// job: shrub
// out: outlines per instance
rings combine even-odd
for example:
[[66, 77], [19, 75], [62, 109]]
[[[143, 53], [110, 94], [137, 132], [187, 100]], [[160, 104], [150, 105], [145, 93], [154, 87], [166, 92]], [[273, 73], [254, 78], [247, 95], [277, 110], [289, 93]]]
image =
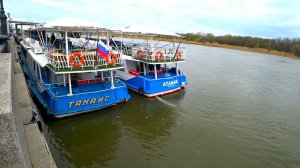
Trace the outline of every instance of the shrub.
[[291, 48], [291, 52], [295, 54], [295, 55], [300, 57], [300, 46], [298, 43], [297, 45], [293, 45]]

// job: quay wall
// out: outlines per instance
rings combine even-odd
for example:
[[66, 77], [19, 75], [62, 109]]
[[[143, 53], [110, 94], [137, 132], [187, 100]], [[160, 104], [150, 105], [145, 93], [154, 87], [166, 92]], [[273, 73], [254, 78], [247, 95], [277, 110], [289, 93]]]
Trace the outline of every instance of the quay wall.
[[12, 39], [8, 41], [9, 53], [0, 53], [0, 167], [22, 167], [26, 168], [37, 167], [56, 167], [42, 131], [39, 129], [38, 124], [39, 121], [35, 118], [36, 110], [31, 98], [21, 66], [18, 57], [17, 46], [14, 40]]

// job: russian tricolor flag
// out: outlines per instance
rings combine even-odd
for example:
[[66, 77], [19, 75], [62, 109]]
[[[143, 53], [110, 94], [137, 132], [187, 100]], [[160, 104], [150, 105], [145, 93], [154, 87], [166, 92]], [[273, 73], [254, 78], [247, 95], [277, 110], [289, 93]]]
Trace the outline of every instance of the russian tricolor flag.
[[98, 54], [102, 55], [103, 57], [107, 58], [109, 54], [109, 50], [107, 46], [100, 40], [99, 39], [97, 50]]

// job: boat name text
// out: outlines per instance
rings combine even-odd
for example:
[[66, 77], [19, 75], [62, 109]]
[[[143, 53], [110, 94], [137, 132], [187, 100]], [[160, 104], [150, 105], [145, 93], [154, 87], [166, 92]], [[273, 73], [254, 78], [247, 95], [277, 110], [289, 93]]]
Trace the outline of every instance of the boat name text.
[[178, 80], [174, 80], [172, 81], [167, 81], [163, 83], [163, 86], [166, 87], [170, 87], [175, 85], [178, 84]]
[[106, 102], [109, 100], [109, 96], [104, 96], [106, 97], [95, 98], [83, 100], [79, 100], [75, 102], [73, 101], [69, 102], [69, 108], [74, 107], [78, 107], [84, 105], [99, 103], [102, 103], [103, 101]]

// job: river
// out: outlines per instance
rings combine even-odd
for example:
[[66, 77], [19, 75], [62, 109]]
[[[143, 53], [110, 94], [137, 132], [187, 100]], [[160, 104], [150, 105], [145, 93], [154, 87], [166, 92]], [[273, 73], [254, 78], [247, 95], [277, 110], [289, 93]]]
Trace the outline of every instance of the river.
[[148, 99], [130, 91], [132, 98], [129, 102], [120, 104], [114, 107], [87, 114], [55, 121], [45, 121], [44, 131], [51, 152], [58, 167], [168, 167], [197, 167], [265, 168], [300, 167], [300, 59], [296, 59], [234, 50], [194, 45], [181, 44], [187, 48], [188, 54], [187, 61], [179, 66], [187, 76], [188, 84], [185, 90], [174, 94], [165, 96], [160, 99]]

